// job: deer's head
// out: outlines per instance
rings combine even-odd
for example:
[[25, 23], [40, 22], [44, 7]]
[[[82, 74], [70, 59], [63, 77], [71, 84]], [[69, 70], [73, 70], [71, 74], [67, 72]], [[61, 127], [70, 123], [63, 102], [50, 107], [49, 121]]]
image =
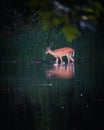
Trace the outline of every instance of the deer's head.
[[50, 47], [47, 47], [45, 53], [46, 54], [50, 53], [51, 50]]

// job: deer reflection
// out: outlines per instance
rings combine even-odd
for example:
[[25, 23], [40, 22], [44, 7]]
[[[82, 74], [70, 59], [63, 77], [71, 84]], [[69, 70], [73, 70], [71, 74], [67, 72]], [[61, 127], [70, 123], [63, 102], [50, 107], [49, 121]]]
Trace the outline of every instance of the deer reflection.
[[58, 78], [70, 79], [71, 78], [74, 76], [74, 63], [70, 63], [70, 64], [66, 66], [58, 65], [57, 67], [46, 70], [46, 77], [49, 78], [53, 77], [54, 76]]

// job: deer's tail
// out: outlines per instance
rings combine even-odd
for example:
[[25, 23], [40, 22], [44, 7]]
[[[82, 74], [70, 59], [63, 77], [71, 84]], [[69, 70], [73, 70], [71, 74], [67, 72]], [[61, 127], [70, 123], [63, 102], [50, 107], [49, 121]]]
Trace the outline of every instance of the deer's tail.
[[75, 53], [75, 51], [72, 52], [72, 57], [74, 57]]

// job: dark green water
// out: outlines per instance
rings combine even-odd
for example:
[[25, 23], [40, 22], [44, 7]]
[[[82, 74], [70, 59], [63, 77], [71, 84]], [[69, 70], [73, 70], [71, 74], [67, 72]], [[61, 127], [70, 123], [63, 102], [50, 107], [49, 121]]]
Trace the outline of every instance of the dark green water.
[[55, 68], [51, 64], [47, 64], [21, 63], [23, 64], [17, 63], [1, 63], [0, 66], [0, 123], [3, 130], [7, 128], [14, 130], [85, 130], [100, 129], [100, 130], [104, 128], [103, 124], [104, 112], [103, 114], [104, 108], [104, 96], [103, 75], [103, 64], [99, 63], [80, 63], [70, 64], [70, 66], [62, 67], [60, 66]]

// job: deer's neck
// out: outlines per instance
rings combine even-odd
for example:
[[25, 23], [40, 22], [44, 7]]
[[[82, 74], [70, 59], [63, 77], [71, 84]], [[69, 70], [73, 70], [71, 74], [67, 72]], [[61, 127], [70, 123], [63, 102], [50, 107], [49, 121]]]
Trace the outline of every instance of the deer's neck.
[[50, 54], [54, 56], [55, 57], [56, 57], [54, 51], [50, 50]]

